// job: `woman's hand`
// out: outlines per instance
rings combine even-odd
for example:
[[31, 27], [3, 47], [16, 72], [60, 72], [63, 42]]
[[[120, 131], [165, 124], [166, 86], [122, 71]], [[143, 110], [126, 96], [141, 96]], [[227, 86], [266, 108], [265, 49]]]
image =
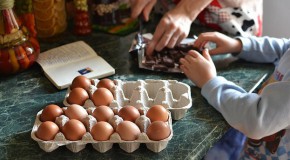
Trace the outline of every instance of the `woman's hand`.
[[188, 36], [190, 28], [192, 22], [186, 14], [181, 10], [173, 9], [165, 14], [160, 21], [156, 28], [152, 39], [148, 44], [146, 50], [146, 54], [150, 56], [151, 55], [152, 55], [154, 50], [159, 51], [160, 51], [165, 47], [172, 48], [177, 44], [181, 42], [182, 40]]
[[181, 69], [188, 78], [197, 86], [201, 88], [210, 80], [215, 77], [217, 75], [215, 66], [209, 54], [207, 49], [204, 49], [203, 51], [203, 55], [202, 55], [196, 51], [191, 50], [188, 53], [185, 57], [180, 59], [180, 63], [181, 63], [180, 67]]
[[213, 55], [218, 54], [233, 53], [237, 53], [241, 52], [242, 48], [242, 44], [241, 41], [238, 40], [227, 36], [221, 33], [217, 32], [207, 32], [199, 35], [197, 39], [194, 43], [194, 47], [201, 48], [203, 48], [206, 43], [210, 41], [216, 43], [216, 48], [209, 51], [210, 54]]
[[130, 0], [131, 8], [131, 18], [136, 18], [141, 14], [143, 14], [143, 17], [145, 21], [148, 21], [149, 20], [149, 16], [153, 8], [157, 1], [158, 0]]
[[188, 36], [192, 22], [195, 20], [198, 15], [212, 0], [181, 0], [176, 6], [165, 14], [160, 21], [156, 28], [152, 39], [147, 46], [146, 51], [146, 55], [150, 56], [151, 55], [153, 54], [154, 50], [159, 51], [166, 47], [171, 48], [172, 48], [177, 44], [179, 44], [182, 40]]

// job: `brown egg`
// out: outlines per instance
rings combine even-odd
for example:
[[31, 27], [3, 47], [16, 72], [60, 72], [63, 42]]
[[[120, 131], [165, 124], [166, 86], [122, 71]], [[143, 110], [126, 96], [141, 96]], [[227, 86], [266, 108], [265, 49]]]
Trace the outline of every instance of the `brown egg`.
[[151, 123], [147, 129], [147, 132], [146, 133], [150, 140], [152, 140], [157, 141], [162, 140], [170, 136], [171, 130], [170, 132], [170, 128], [165, 122], [161, 121], [156, 121], [152, 123]]
[[139, 134], [141, 133], [141, 132], [137, 125], [134, 123], [130, 121], [123, 121], [121, 122], [120, 122], [116, 128], [116, 132], [118, 133], [122, 140], [129, 141], [133, 141], [137, 139]]
[[100, 106], [102, 105], [109, 106], [111, 102], [112, 102], [114, 98], [112, 93], [108, 89], [104, 88], [98, 88], [93, 94], [91, 99], [93, 102], [95, 106]]
[[105, 141], [109, 140], [110, 136], [114, 133], [114, 130], [112, 126], [107, 122], [101, 121], [103, 122], [98, 122], [92, 127], [91, 132], [90, 132], [94, 140], [101, 141]]
[[92, 114], [97, 120], [98, 121], [104, 121], [108, 122], [110, 119], [114, 117], [114, 113], [112, 109], [107, 106], [102, 105], [97, 107], [96, 107]]
[[62, 127], [62, 131], [64, 135], [67, 140], [74, 141], [81, 140], [83, 136], [86, 132], [86, 129], [84, 125], [81, 121], [74, 119], [70, 119], [69, 121], [65, 123], [66, 124]]
[[36, 132], [36, 137], [37, 137], [42, 140], [46, 141], [53, 140], [58, 132], [59, 132], [59, 128], [54, 122], [48, 121], [44, 121], [46, 122], [41, 123]]
[[67, 108], [65, 111], [65, 115], [70, 119], [76, 119], [80, 121], [83, 121], [88, 115], [87, 111], [81, 106], [77, 104], [73, 104], [68, 107]]
[[152, 121], [150, 122], [158, 121], [162, 121], [166, 122], [168, 119], [169, 115], [167, 110], [161, 105], [155, 105], [151, 107], [146, 114], [146, 116]]
[[63, 112], [62, 108], [57, 105], [53, 104], [49, 104], [51, 105], [47, 105], [43, 110], [40, 116], [40, 120], [43, 122], [47, 121], [51, 121], [54, 122], [56, 118], [57, 117], [58, 117], [63, 114]]
[[136, 108], [132, 106], [129, 105], [125, 106], [119, 110], [118, 115], [124, 119], [122, 120], [132, 121], [130, 122], [135, 122], [135, 121], [139, 116], [140, 118], [140, 114], [137, 108]]
[[78, 76], [74, 78], [70, 87], [71, 90], [75, 88], [82, 88], [86, 90], [89, 90], [89, 88], [91, 84], [91, 80], [88, 78], [84, 76], [80, 75], [81, 76]]
[[110, 90], [115, 86], [114, 82], [110, 79], [106, 78], [104, 79], [102, 79], [98, 82], [97, 87], [98, 88], [106, 88]]
[[80, 87], [76, 88], [75, 88], [71, 90], [68, 97], [67, 98], [67, 102], [70, 104], [77, 104], [83, 106], [86, 100], [89, 99], [89, 96], [86, 90], [82, 88], [78, 88]]

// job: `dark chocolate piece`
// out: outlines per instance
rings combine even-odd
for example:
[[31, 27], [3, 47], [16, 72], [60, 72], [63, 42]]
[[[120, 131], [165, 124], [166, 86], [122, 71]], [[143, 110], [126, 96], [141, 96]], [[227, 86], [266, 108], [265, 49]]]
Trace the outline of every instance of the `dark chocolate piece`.
[[164, 65], [160, 64], [156, 64], [152, 66], [152, 69], [158, 71], [168, 71], [168, 67]]
[[169, 57], [170, 56], [164, 55], [166, 56], [162, 57], [162, 62], [161, 63], [170, 68], [174, 67], [175, 65], [174, 64], [174, 60]]
[[162, 71], [167, 71], [174, 70], [176, 73], [176, 69], [178, 69], [180, 64], [179, 60], [185, 56], [189, 50], [197, 50], [199, 53], [199, 50], [195, 48], [194, 48], [192, 44], [181, 44], [179, 45], [178, 45], [173, 48], [164, 48], [163, 50], [159, 51], [154, 51], [153, 56], [150, 57], [152, 58], [146, 58], [145, 62], [143, 62], [143, 65], [147, 67], [151, 67], [153, 70]]

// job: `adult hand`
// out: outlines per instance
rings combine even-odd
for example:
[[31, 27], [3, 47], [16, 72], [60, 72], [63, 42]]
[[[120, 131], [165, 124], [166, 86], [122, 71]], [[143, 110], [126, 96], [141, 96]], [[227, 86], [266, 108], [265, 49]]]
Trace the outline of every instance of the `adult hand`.
[[160, 51], [165, 47], [172, 48], [177, 44], [181, 42], [182, 40], [188, 36], [190, 28], [192, 22], [189, 17], [185, 14], [183, 10], [181, 10], [173, 9], [165, 14], [160, 21], [156, 28], [152, 39], [148, 44], [146, 50], [146, 54], [150, 56], [152, 54], [154, 50]]
[[143, 17], [145, 21], [148, 21], [149, 20], [149, 16], [153, 8], [157, 1], [158, 0], [130, 0], [131, 8], [131, 18], [136, 18], [141, 14], [143, 14]]
[[217, 32], [207, 32], [199, 35], [197, 39], [194, 43], [194, 47], [201, 48], [203, 48], [205, 44], [206, 43], [210, 41], [216, 43], [216, 48], [209, 51], [212, 55], [218, 54], [233, 53], [237, 53], [241, 52], [242, 48], [242, 44], [240, 40], [229, 37], [221, 33]]
[[202, 55], [196, 51], [191, 50], [188, 53], [185, 57], [180, 59], [180, 63], [181, 63], [180, 67], [181, 69], [188, 78], [197, 86], [201, 88], [210, 80], [215, 77], [217, 75], [215, 66], [209, 54], [207, 49], [204, 49], [203, 51], [203, 55]]
[[176, 7], [172, 9], [163, 16], [156, 28], [152, 39], [147, 46], [146, 51], [146, 55], [150, 56], [152, 55], [154, 50], [160, 51], [165, 47], [172, 48], [177, 44], [179, 44], [182, 40], [188, 36], [190, 29], [191, 23], [195, 20], [198, 15], [212, 0], [181, 0], [177, 5]]

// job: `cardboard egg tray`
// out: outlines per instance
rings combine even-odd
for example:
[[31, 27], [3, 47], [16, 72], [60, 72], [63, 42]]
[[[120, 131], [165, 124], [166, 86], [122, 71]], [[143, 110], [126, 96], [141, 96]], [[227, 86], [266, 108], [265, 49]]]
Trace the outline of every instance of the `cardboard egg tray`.
[[[93, 148], [99, 152], [103, 153], [111, 149], [114, 143], [118, 143], [121, 149], [129, 153], [133, 152], [138, 149], [141, 143], [144, 143], [148, 149], [154, 152], [159, 152], [166, 148], [168, 143], [172, 138], [173, 134], [172, 123], [172, 119], [177, 120], [183, 118], [188, 109], [191, 107], [192, 103], [190, 88], [187, 84], [182, 83], [175, 80], [146, 80], [128, 81], [114, 80], [116, 85], [112, 90], [114, 97], [114, 99], [109, 106], [114, 112], [119, 110], [124, 106], [131, 105], [142, 111], [145, 115], [139, 116], [144, 118], [149, 108], [156, 104], [162, 105], [168, 110], [169, 118], [166, 123], [169, 125], [171, 133], [170, 133], [169, 137], [159, 141], [154, 141], [149, 139], [146, 133], [146, 129], [151, 122], [143, 119], [137, 119], [142, 126], [138, 125], [141, 131], [141, 133], [135, 141], [125, 141], [121, 139], [118, 133], [113, 133], [108, 141], [95, 141], [89, 131], [91, 131], [92, 126], [98, 121], [91, 115], [95, 107], [92, 101], [88, 99], [83, 106], [87, 110], [89, 114], [84, 122], [87, 132], [82, 138], [81, 140], [75, 141], [70, 141], [66, 139], [63, 133], [59, 132], [53, 140], [49, 141], [44, 141], [36, 137], [35, 134], [40, 124], [42, 123], [39, 118], [42, 112], [42, 110], [38, 112], [31, 134], [32, 139], [36, 141], [39, 144], [40, 148], [47, 152], [51, 152], [61, 146], [66, 146], [71, 152], [78, 152], [85, 148], [87, 144], [92, 144]], [[63, 126], [69, 119], [64, 114], [56, 119], [55, 123], [59, 126]], [[123, 119], [116, 114], [109, 122], [114, 127]], [[69, 94], [70, 90], [68, 87], [63, 103], [65, 107], [63, 107], [64, 111], [69, 105], [66, 100]], [[90, 86], [90, 92], [93, 93], [97, 88], [98, 79], [94, 79], [95, 85]]]
[[[111, 102], [110, 107], [114, 110], [118, 110], [126, 105], [132, 105], [138, 109], [142, 109], [147, 108], [154, 105], [162, 105], [171, 112], [173, 120], [178, 120], [184, 117], [187, 111], [192, 105], [191, 93], [189, 85], [175, 80], [146, 80], [128, 81], [114, 80], [116, 85], [112, 90], [115, 99]], [[94, 104], [89, 98], [84, 105], [85, 108], [94, 107]], [[97, 89], [96, 87], [99, 80], [94, 78], [95, 84], [91, 86], [91, 94]], [[71, 105], [65, 99], [69, 96], [70, 89], [68, 89], [65, 98], [63, 102], [65, 106]]]
[[[159, 152], [165, 149], [170, 139], [172, 139], [173, 134], [172, 125], [172, 119], [169, 113], [169, 118], [166, 123], [169, 125], [171, 133], [170, 133], [169, 137], [159, 141], [154, 141], [149, 139], [146, 133], [146, 129], [148, 125], [148, 121], [144, 120], [144, 115], [139, 117], [139, 119], [135, 120], [141, 123], [144, 127], [140, 128], [141, 132], [136, 140], [132, 141], [125, 141], [120, 138], [119, 134], [115, 132], [111, 135], [109, 140], [105, 141], [98, 141], [94, 140], [92, 136], [89, 132], [93, 126], [97, 121], [91, 114], [95, 108], [88, 108], [89, 114], [85, 120], [84, 124], [87, 131], [81, 140], [75, 141], [70, 141], [65, 138], [64, 134], [60, 132], [55, 136], [54, 140], [48, 141], [44, 141], [38, 138], [37, 138], [35, 134], [40, 124], [43, 123], [39, 120], [42, 110], [38, 112], [31, 134], [32, 139], [36, 141], [39, 144], [40, 148], [47, 152], [51, 152], [61, 146], [66, 146], [70, 151], [74, 152], [78, 152], [85, 148], [87, 144], [92, 144], [93, 148], [98, 151], [102, 153], [106, 152], [112, 148], [114, 143], [118, 143], [120, 148], [125, 151], [129, 153], [133, 152], [138, 149], [141, 143], [144, 143], [148, 149], [154, 152]], [[64, 115], [62, 115], [56, 119], [55, 123], [59, 126], [63, 126], [69, 119]], [[124, 119], [116, 115], [108, 122], [114, 127]]]

